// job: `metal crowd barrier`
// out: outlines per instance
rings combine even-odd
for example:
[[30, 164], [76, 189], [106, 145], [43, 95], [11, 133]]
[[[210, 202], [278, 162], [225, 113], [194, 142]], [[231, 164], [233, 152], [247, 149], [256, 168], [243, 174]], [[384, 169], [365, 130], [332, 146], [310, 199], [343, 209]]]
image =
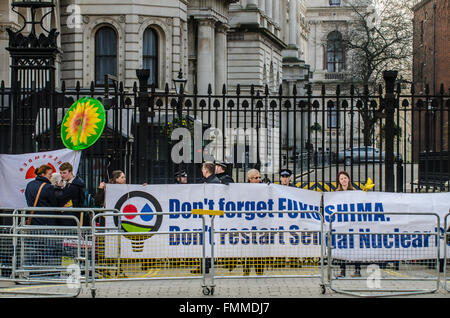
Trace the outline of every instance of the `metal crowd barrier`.
[[[212, 264], [212, 288], [214, 288], [214, 279], [240, 279], [260, 277], [267, 278], [319, 278], [323, 294], [325, 292], [324, 269], [324, 245], [323, 216], [317, 211], [284, 212], [270, 212], [277, 215], [282, 214], [287, 218], [287, 213], [303, 213], [314, 214], [320, 226], [316, 229], [307, 230], [273, 229], [257, 229], [243, 230], [229, 229], [226, 223], [222, 225], [228, 229], [216, 229], [214, 216], [211, 223], [212, 233], [211, 254], [214, 260]], [[265, 214], [269, 212], [234, 212], [238, 214]]]
[[[198, 216], [198, 229], [190, 231], [161, 231], [156, 229], [159, 218], [176, 215], [180, 216], [187, 213], [150, 212], [128, 213], [97, 213], [92, 222], [92, 256], [93, 264], [91, 268], [91, 296], [96, 297], [96, 286], [97, 282], [131, 281], [139, 281], [193, 279], [201, 280], [204, 293], [209, 290], [206, 281], [206, 263], [206, 254], [205, 243], [206, 237], [204, 216]], [[122, 223], [123, 217], [128, 218], [139, 216], [150, 220], [155, 218], [155, 223], [152, 228], [141, 227], [137, 224]], [[105, 226], [98, 226], [97, 219], [104, 217], [107, 221]], [[177, 246], [171, 250], [171, 246]], [[129, 231], [125, 231], [126, 226]]]
[[[329, 230], [327, 234], [328, 276], [330, 289], [336, 292], [355, 296], [370, 297], [393, 296], [432, 293], [438, 291], [440, 284], [439, 262], [440, 256], [439, 215], [432, 213], [416, 213], [358, 212], [337, 212], [330, 215]], [[421, 231], [407, 232], [392, 231], [372, 232], [362, 226], [352, 231], [340, 231], [334, 228], [339, 220], [344, 218], [366, 220], [367, 215], [382, 215], [386, 221], [393, 215], [407, 218], [413, 215], [419, 215], [429, 217], [431, 226], [423, 227]], [[384, 255], [381, 257], [372, 253], [375, 248], [396, 248], [397, 252]], [[400, 251], [399, 246], [414, 247]], [[354, 275], [349, 275], [350, 268], [355, 270]], [[339, 253], [346, 248], [346, 253]], [[359, 276], [357, 270], [359, 266]]]
[[447, 276], [447, 272], [448, 268], [447, 268], [449, 249], [450, 251], [450, 224], [449, 219], [450, 213], [449, 213], [445, 216], [444, 227], [444, 254], [443, 275], [443, 281], [444, 289], [448, 292], [450, 292], [448, 284], [449, 277]]
[[[1, 265], [2, 271], [0, 281], [13, 283], [15, 285], [31, 285], [26, 287], [4, 286], [0, 289], [0, 294], [9, 295], [52, 297], [77, 297], [81, 291], [80, 244], [82, 237], [78, 219], [74, 216], [39, 214], [39, 211], [48, 211], [52, 208], [32, 208], [35, 212], [33, 217], [48, 218], [73, 221], [76, 226], [66, 227], [57, 227], [26, 225], [25, 218], [17, 209], [11, 214], [0, 214], [1, 219], [9, 221], [10, 225], [3, 226], [0, 235], [1, 243], [0, 247], [2, 256], [0, 262], [7, 262], [6, 266]], [[71, 254], [72, 261], [69, 265], [62, 262], [65, 254], [64, 245], [64, 240], [72, 240], [78, 242]], [[22, 209], [19, 211], [30, 211], [30, 209]]]

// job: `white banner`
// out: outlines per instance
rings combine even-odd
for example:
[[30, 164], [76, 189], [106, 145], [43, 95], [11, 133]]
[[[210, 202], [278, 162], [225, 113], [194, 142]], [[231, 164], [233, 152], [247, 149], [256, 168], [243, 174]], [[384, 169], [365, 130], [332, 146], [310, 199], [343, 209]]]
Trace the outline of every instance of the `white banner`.
[[[106, 257], [117, 257], [119, 252], [121, 258], [198, 257], [202, 256], [201, 235], [191, 235], [192, 231], [202, 231], [202, 217], [191, 213], [191, 209], [219, 210], [226, 213], [222, 216], [215, 216], [215, 230], [227, 232], [215, 236], [216, 247], [222, 257], [251, 257], [300, 256], [320, 256], [320, 239], [318, 234], [321, 230], [320, 206], [321, 194], [317, 192], [272, 184], [241, 184], [236, 183], [229, 186], [210, 184], [176, 185], [116, 185], [108, 184], [106, 190], [106, 208], [115, 208], [122, 212], [169, 212], [170, 214], [157, 217], [150, 215], [125, 216], [121, 219], [123, 231], [138, 232], [152, 231], [156, 234], [137, 241], [130, 236], [121, 238], [120, 242], [114, 237], [106, 237]], [[210, 216], [206, 216], [206, 253], [210, 256], [211, 232]], [[273, 230], [277, 233], [230, 233], [247, 230]], [[113, 217], [106, 220], [106, 226], [117, 226]], [[157, 232], [170, 232], [171, 234], [158, 235]], [[305, 213], [308, 211], [317, 211], [317, 213]], [[313, 237], [314, 230], [317, 235]], [[303, 244], [306, 248], [300, 248]], [[179, 232], [190, 232], [185, 234]]]
[[[333, 221], [333, 231], [342, 234], [334, 235], [331, 243], [333, 247], [333, 258], [367, 261], [431, 259], [437, 257], [437, 241], [433, 235], [438, 233], [438, 223], [443, 231], [445, 215], [449, 212], [450, 193], [409, 194], [355, 191], [323, 193], [278, 185], [254, 184], [198, 185], [107, 185], [106, 198], [106, 208], [115, 208], [122, 212], [168, 212], [169, 215], [155, 217], [143, 215], [122, 217], [122, 229], [128, 232], [169, 232], [161, 235], [156, 234], [139, 241], [133, 241], [131, 236], [121, 238], [120, 242], [115, 238], [108, 238], [107, 257], [137, 258], [182, 257], [202, 257], [201, 235], [192, 235], [193, 231], [202, 232], [202, 218], [191, 213], [192, 209], [220, 210], [225, 212], [224, 216], [215, 216], [215, 232], [220, 232], [215, 237], [215, 255], [222, 257], [320, 257], [320, 245], [328, 243], [317, 234], [321, 229], [321, 219], [319, 215], [322, 195], [324, 211], [324, 230], [328, 232], [330, 217], [334, 212], [340, 212]], [[206, 217], [206, 250], [209, 257], [211, 240], [210, 217]], [[275, 232], [261, 234], [256, 232], [246, 233], [237, 231], [271, 230]], [[117, 227], [113, 218], [108, 218], [107, 226]], [[444, 243], [442, 235], [440, 241], [442, 258]], [[357, 212], [370, 212], [364, 215]]]
[[54, 172], [59, 172], [59, 166], [65, 162], [70, 162], [73, 167], [74, 174], [76, 174], [78, 167], [81, 154], [81, 151], [74, 151], [66, 148], [59, 150], [44, 152], [22, 154], [14, 155], [0, 154], [0, 207], [15, 208], [22, 208], [27, 206], [24, 192], [28, 183], [36, 177], [34, 173], [35, 169], [44, 164], [50, 165]]
[[[432, 259], [437, 257], [437, 249], [438, 241], [435, 236], [441, 227], [440, 248], [440, 257], [443, 258], [444, 244], [443, 236], [445, 217], [450, 208], [450, 193], [394, 193], [351, 191], [343, 192], [330, 192], [324, 193], [324, 220], [327, 232], [329, 228], [329, 223], [332, 214], [337, 212], [332, 219], [332, 229], [335, 234], [331, 243], [333, 248], [332, 254], [334, 258], [352, 260], [401, 260]], [[361, 214], [364, 212], [372, 212], [369, 214]]]

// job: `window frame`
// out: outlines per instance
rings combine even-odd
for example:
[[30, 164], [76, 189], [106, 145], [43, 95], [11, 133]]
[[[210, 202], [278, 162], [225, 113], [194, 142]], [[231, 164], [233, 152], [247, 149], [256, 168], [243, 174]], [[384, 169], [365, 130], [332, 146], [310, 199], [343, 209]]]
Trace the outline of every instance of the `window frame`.
[[[115, 63], [111, 63], [115, 68], [115, 74], [110, 74], [116, 76], [117, 76], [118, 72], [118, 35], [116, 30], [113, 26], [109, 25], [101, 25], [96, 31], [94, 37], [94, 80], [95, 86], [103, 87], [106, 83], [104, 81], [104, 73], [102, 79], [98, 78], [99, 73], [99, 65], [98, 60], [102, 58], [114, 58]], [[101, 33], [100, 32], [105, 29], [109, 29], [113, 32], [115, 41], [115, 45], [113, 46], [115, 49], [115, 54], [109, 54], [111, 55], [103, 54], [99, 55], [98, 50], [98, 37]]]
[[[344, 50], [342, 38], [342, 34], [338, 31], [335, 30], [327, 34], [326, 57], [326, 68], [327, 72], [334, 73], [339, 73], [345, 70], [345, 65]], [[340, 54], [340, 60], [336, 61], [336, 57]], [[331, 38], [329, 37], [336, 34], [336, 38]], [[330, 61], [330, 57], [333, 57], [333, 61]]]
[[[160, 40], [159, 35], [156, 29], [149, 26], [144, 30], [142, 37], [142, 68], [145, 68], [146, 60], [147, 59], [153, 60], [154, 68], [154, 79], [153, 83], [151, 82], [152, 78], [152, 73], [150, 73], [148, 84], [149, 86], [155, 83], [155, 88], [159, 88], [159, 58]], [[150, 31], [153, 35], [155, 40], [154, 45], [155, 43], [154, 50], [154, 55], [146, 55], [146, 33]], [[150, 72], [152, 71], [150, 68]]]

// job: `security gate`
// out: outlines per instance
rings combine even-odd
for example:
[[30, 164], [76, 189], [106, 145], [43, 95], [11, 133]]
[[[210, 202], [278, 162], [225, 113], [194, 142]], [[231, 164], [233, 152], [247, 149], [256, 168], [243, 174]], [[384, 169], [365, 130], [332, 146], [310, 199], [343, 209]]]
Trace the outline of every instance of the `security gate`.
[[[328, 251], [328, 268], [329, 288], [335, 292], [358, 296], [390, 296], [432, 293], [438, 291], [440, 284], [439, 264], [440, 254], [440, 243], [439, 230], [440, 220], [438, 215], [434, 213], [378, 213], [386, 218], [399, 217], [408, 222], [408, 217], [420, 215], [427, 219], [426, 224], [420, 224], [417, 229], [400, 233], [396, 228], [383, 227], [383, 231], [369, 232], [362, 225], [358, 232], [346, 230], [340, 227], [339, 220], [345, 218], [364, 222], [368, 220], [367, 216], [374, 213], [335, 212], [331, 216], [327, 235]], [[349, 274], [351, 269], [354, 274]]]

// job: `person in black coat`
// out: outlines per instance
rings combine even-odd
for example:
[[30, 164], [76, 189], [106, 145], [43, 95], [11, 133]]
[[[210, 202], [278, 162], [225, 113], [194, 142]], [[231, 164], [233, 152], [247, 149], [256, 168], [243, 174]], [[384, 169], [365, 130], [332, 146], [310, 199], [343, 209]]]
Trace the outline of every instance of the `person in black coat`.
[[[65, 207], [70, 207], [79, 208], [84, 206], [85, 194], [85, 184], [83, 180], [79, 177], [73, 175], [73, 168], [71, 164], [67, 162], [60, 165], [60, 172], [62, 180], [66, 182], [62, 195], [57, 198], [59, 204]], [[68, 226], [74, 226], [76, 225], [74, 221], [67, 219], [61, 219], [61, 225]], [[83, 218], [83, 226], [89, 226], [90, 222], [88, 213], [86, 211]], [[64, 212], [64, 215], [73, 215], [80, 219], [80, 212]]]
[[[204, 183], [213, 184], [221, 184], [221, 182], [217, 176], [215, 174], [215, 164], [211, 162], [204, 162], [202, 166], [202, 174], [204, 179]], [[211, 258], [206, 258], [205, 262], [206, 264], [205, 269], [205, 273], [209, 273], [209, 269], [211, 266]], [[198, 274], [202, 272], [202, 264], [195, 269], [191, 270], [191, 273], [196, 274]]]
[[222, 183], [219, 178], [215, 175], [215, 164], [211, 162], [204, 162], [202, 166], [202, 174], [204, 179], [204, 183], [213, 184], [220, 184]]
[[[27, 203], [28, 207], [33, 207], [40, 188], [43, 183], [44, 185], [39, 195], [36, 205], [36, 207], [59, 207], [58, 202], [55, 193], [54, 188], [51, 184], [50, 180], [52, 173], [52, 168], [48, 165], [43, 165], [35, 170], [36, 178], [32, 181], [27, 184], [25, 192], [25, 196]], [[57, 225], [57, 220], [53, 218], [47, 218], [31, 217], [31, 225], [46, 225], [53, 226]], [[39, 211], [34, 214], [45, 215], [57, 215], [59, 212], [47, 211]]]
[[227, 165], [223, 162], [215, 160], [215, 173], [217, 177], [218, 177], [222, 184], [226, 184], [227, 185], [234, 182], [233, 178], [226, 173]]
[[[58, 207], [58, 203], [55, 192], [50, 180], [53, 169], [48, 165], [43, 165], [35, 170], [36, 179], [28, 183], [25, 192], [26, 201], [29, 207]], [[25, 264], [30, 265], [46, 265], [61, 261], [60, 258], [62, 254], [62, 241], [54, 238], [37, 237], [29, 239], [29, 247], [24, 257]], [[51, 226], [56, 227], [58, 224], [58, 218], [31, 217], [31, 226]], [[46, 230], [40, 229], [35, 232], [40, 235], [57, 235], [56, 228]], [[33, 215], [56, 215], [60, 213], [51, 211], [37, 211]], [[39, 194], [40, 187], [41, 190]]]

